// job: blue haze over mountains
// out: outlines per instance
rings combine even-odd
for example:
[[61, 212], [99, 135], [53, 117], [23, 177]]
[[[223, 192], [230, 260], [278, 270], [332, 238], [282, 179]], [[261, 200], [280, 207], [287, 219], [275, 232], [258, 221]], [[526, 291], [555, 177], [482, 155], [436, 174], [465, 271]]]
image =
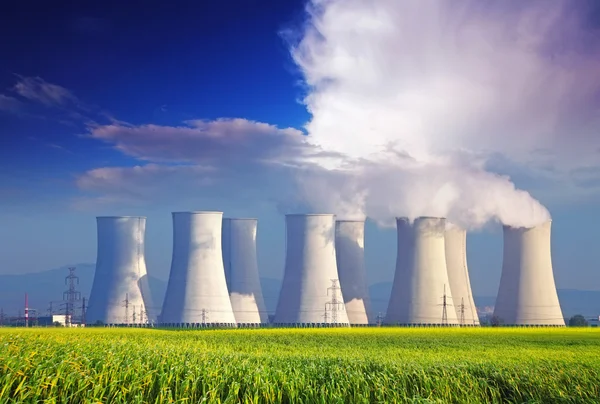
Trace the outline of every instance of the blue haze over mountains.
[[[38, 316], [46, 315], [51, 300], [55, 311], [59, 312], [63, 294], [68, 288], [65, 282], [65, 278], [68, 274], [68, 266], [41, 272], [13, 275], [0, 275], [0, 306], [4, 311], [5, 315], [13, 316], [23, 312], [25, 292], [29, 297], [29, 307], [37, 310]], [[600, 291], [588, 291], [569, 289], [557, 289], [563, 314], [566, 318], [579, 313], [587, 317], [598, 316], [600, 312]], [[369, 290], [372, 301], [372, 313], [385, 312], [392, 286], [392, 281], [375, 283], [369, 286]], [[261, 282], [266, 305], [269, 313], [274, 313], [279, 295], [281, 280], [266, 277], [262, 277]], [[77, 288], [85, 299], [89, 297], [94, 275], [95, 264], [76, 264], [76, 275], [80, 278]], [[155, 309], [160, 310], [167, 282], [149, 275], [149, 282]], [[495, 296], [475, 296], [475, 301], [478, 308], [494, 305]]]

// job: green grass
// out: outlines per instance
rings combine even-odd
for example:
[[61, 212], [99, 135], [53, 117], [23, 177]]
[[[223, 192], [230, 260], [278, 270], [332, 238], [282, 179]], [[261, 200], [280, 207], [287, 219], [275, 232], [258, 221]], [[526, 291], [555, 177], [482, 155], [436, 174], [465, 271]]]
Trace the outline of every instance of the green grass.
[[401, 402], [424, 403], [499, 403], [510, 402], [553, 403], [600, 402], [600, 329], [421, 329], [384, 328], [326, 329], [281, 329], [182, 331], [134, 329], [11, 329], [0, 329], [0, 402], [33, 402], [66, 403], [91, 402], [130, 403], [200, 402], [217, 403], [386, 403]]

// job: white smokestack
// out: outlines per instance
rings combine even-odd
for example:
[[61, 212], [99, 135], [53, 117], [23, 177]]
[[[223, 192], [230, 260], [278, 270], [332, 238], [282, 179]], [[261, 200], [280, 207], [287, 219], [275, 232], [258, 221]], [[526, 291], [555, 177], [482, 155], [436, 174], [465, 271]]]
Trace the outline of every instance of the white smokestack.
[[[398, 244], [396, 270], [392, 291], [385, 320], [386, 324], [457, 324], [456, 312], [453, 306], [446, 264], [445, 251], [445, 218], [418, 217], [411, 226], [407, 218], [397, 218]], [[444, 296], [446, 301], [446, 306], [444, 306]]]
[[237, 323], [268, 323], [268, 316], [263, 298], [258, 268], [256, 250], [257, 219], [233, 219], [225, 218], [223, 222], [223, 233], [222, 238], [223, 258], [228, 289], [232, 306]]
[[90, 325], [100, 321], [105, 324], [133, 324], [145, 323], [148, 318], [146, 311], [147, 304], [151, 304], [144, 253], [144, 239], [146, 218], [142, 217], [97, 217], [97, 227], [98, 245], [95, 275], [86, 314], [86, 320]]
[[551, 220], [541, 225], [531, 228], [517, 228], [504, 226], [504, 242], [502, 274], [494, 312], [494, 316], [498, 318], [503, 324], [512, 325], [549, 325], [564, 326], [565, 324], [557, 294], [553, 274], [551, 255]]
[[466, 325], [479, 325], [479, 320], [471, 289], [467, 263], [466, 248], [466, 238], [467, 234], [465, 230], [455, 225], [450, 225], [445, 232], [445, 248], [446, 260], [450, 289], [452, 293], [453, 303], [459, 323]]
[[[286, 252], [285, 273], [277, 307], [274, 322], [280, 324], [319, 323], [325, 323], [348, 324], [348, 317], [344, 307], [342, 291], [339, 287], [334, 240], [335, 236], [335, 215], [329, 214], [296, 214], [286, 216]], [[338, 287], [332, 289], [335, 283]]]
[[232, 325], [236, 323], [228, 293], [222, 256], [221, 241], [222, 212], [173, 212], [173, 254], [169, 280], [161, 315], [161, 323], [166, 324], [223, 324]]
[[367, 284], [365, 268], [364, 253], [364, 232], [365, 220], [339, 220], [336, 222], [335, 245], [337, 266], [340, 283], [343, 293], [346, 310], [350, 324], [369, 324], [370, 301]]

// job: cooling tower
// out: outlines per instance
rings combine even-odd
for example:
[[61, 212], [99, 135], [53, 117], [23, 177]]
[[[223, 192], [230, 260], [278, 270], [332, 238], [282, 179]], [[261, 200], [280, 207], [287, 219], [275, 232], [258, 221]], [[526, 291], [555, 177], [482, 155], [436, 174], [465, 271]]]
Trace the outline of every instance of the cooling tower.
[[255, 324], [268, 322], [268, 316], [263, 298], [258, 269], [256, 249], [257, 219], [233, 219], [225, 218], [223, 222], [222, 247], [225, 272], [230, 299], [237, 324]]
[[554, 281], [550, 247], [551, 243], [551, 222], [549, 221], [536, 227], [530, 228], [516, 228], [504, 226], [504, 242], [502, 274], [494, 312], [494, 316], [502, 323], [508, 325], [541, 325], [564, 326], [565, 324], [560, 306]]
[[92, 288], [86, 313], [86, 320], [89, 325], [99, 322], [106, 324], [138, 324], [147, 322], [146, 303], [151, 304], [144, 254], [144, 236], [146, 219], [142, 217], [97, 217], [97, 231], [98, 243], [96, 268]]
[[445, 235], [445, 248], [446, 260], [450, 289], [452, 293], [453, 302], [459, 324], [464, 325], [479, 325], [479, 320], [471, 289], [468, 271], [466, 251], [466, 231], [457, 226], [453, 225], [446, 228]]
[[416, 219], [412, 225], [407, 218], [397, 218], [398, 247], [397, 252], [396, 271], [390, 299], [385, 320], [386, 324], [457, 324], [457, 318], [451, 295], [445, 256], [445, 218], [420, 217]]
[[203, 325], [232, 325], [236, 323], [228, 293], [223, 263], [221, 243], [222, 212], [173, 212], [173, 251], [170, 275], [161, 314], [161, 323], [172, 326]]
[[336, 257], [340, 286], [343, 291], [344, 300], [347, 314], [350, 324], [369, 324], [370, 302], [366, 277], [364, 255], [364, 221], [337, 220], [336, 224], [335, 243]]
[[342, 291], [339, 286], [336, 262], [335, 241], [335, 216], [331, 214], [298, 214], [286, 216], [286, 250], [285, 271], [275, 316], [274, 322], [278, 324], [299, 324], [322, 323], [341, 325], [348, 325], [348, 317], [344, 307]]

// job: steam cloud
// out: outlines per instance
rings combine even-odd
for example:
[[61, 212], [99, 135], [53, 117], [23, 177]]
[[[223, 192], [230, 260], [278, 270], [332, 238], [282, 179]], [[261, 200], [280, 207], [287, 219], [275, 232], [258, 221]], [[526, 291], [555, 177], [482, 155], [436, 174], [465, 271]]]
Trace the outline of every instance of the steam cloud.
[[487, 168], [490, 157], [500, 155], [511, 161], [533, 167], [556, 163], [566, 170], [599, 156], [583, 153], [598, 126], [598, 108], [591, 108], [600, 88], [600, 71], [596, 64], [600, 53], [582, 19], [583, 14], [568, 1], [500, 1], [482, 2], [478, 0], [443, 1], [389, 0], [314, 0], [307, 5], [307, 18], [298, 41], [291, 44], [291, 54], [302, 74], [307, 90], [304, 102], [312, 117], [306, 127], [309, 141], [324, 150], [340, 154], [346, 158], [319, 162], [327, 174], [319, 176], [300, 175], [300, 184], [308, 202], [316, 209], [329, 208], [342, 216], [369, 216], [385, 224], [395, 216], [416, 217], [422, 215], [444, 216], [465, 227], [475, 228], [493, 219], [514, 226], [534, 226], [551, 218], [547, 209], [525, 191], [517, 189], [508, 177], [490, 172]]

